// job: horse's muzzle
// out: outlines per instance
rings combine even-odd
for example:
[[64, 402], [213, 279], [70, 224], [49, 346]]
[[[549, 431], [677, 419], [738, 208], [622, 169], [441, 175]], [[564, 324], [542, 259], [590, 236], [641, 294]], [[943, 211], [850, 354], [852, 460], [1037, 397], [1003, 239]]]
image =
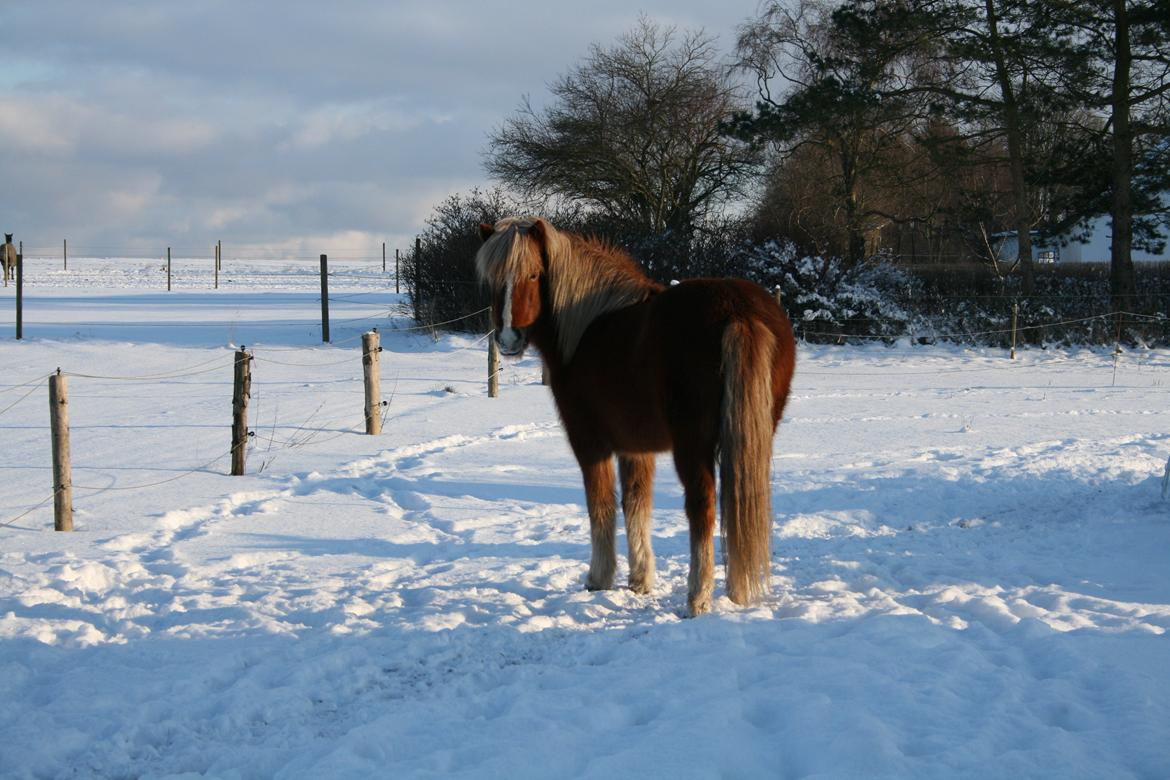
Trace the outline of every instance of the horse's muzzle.
[[510, 357], [517, 357], [522, 355], [526, 348], [528, 340], [526, 330], [514, 328], [505, 328], [497, 331], [495, 335], [495, 340], [501, 354]]

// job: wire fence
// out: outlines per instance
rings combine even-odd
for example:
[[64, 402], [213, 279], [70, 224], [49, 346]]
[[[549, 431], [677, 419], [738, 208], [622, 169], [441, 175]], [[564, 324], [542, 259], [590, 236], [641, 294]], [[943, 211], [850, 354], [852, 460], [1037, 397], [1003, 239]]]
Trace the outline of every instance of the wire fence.
[[[927, 327], [901, 334], [856, 332], [883, 322], [860, 314], [849, 319], [850, 329], [833, 330], [832, 323], [793, 317], [796, 335], [810, 343], [889, 342], [905, 336], [915, 340], [966, 342], [990, 339], [1026, 339], [1032, 334], [1088, 327], [1116, 329], [1119, 336], [1129, 324], [1163, 328], [1170, 335], [1170, 316], [1136, 311], [1101, 312], [1079, 317], [1057, 317], [1036, 321], [1042, 313], [1028, 312], [1032, 320], [1009, 325], [981, 320], [972, 328], [941, 331]], [[368, 293], [352, 292], [326, 295], [328, 300], [377, 310], [368, 314], [329, 321], [343, 328], [360, 326], [355, 334], [322, 344], [333, 349], [360, 342], [363, 327], [376, 322], [390, 333], [435, 333], [470, 321], [480, 325], [488, 307], [436, 321], [399, 327], [390, 320], [408, 304], [361, 300]], [[361, 424], [335, 431], [335, 427], [353, 415], [349, 413], [322, 425], [314, 424], [321, 410], [320, 406], [306, 419], [294, 426], [280, 425], [273, 415], [270, 434], [252, 426], [250, 447], [265, 446], [266, 466], [280, 452], [322, 443], [360, 431]], [[229, 370], [236, 359], [231, 355], [218, 355], [207, 360], [171, 370], [135, 375], [67, 373], [80, 379], [140, 383], [161, 382], [204, 376]], [[259, 362], [283, 367], [323, 369], [355, 363], [354, 356], [332, 357], [322, 362], [302, 359], [311, 346], [251, 344], [249, 351]], [[811, 376], [907, 376], [1017, 370], [1022, 364], [1006, 361], [1001, 365], [958, 366], [944, 369], [871, 372], [828, 371], [800, 371]], [[395, 278], [382, 273], [384, 253], [372, 254], [330, 254], [330, 260], [350, 261], [364, 267], [328, 270], [328, 278], [360, 280]], [[134, 485], [118, 486], [71, 485], [74, 489], [96, 495], [103, 492], [143, 490], [205, 472], [231, 454], [230, 449], [205, 462], [162, 479]], [[271, 256], [235, 254], [221, 257], [221, 264], [229, 269], [236, 262], [261, 263], [312, 261], [292, 274], [298, 278], [319, 278], [318, 255]], [[21, 382], [0, 386], [0, 419], [32, 396], [49, 375], [39, 374]], [[69, 263], [86, 263], [100, 249], [113, 256], [154, 264], [167, 256], [135, 257], [123, 248], [85, 245], [70, 248]], [[934, 301], [976, 301], [1007, 310], [1020, 296], [973, 294], [932, 296]], [[206, 277], [215, 255], [205, 250], [172, 249], [171, 261], [199, 263], [199, 272]], [[1081, 301], [1086, 308], [1101, 300], [1099, 294], [1030, 295], [1030, 303]], [[253, 278], [290, 278], [288, 269], [269, 270], [255, 267], [221, 272], [225, 281], [234, 273]], [[38, 263], [65, 259], [48, 247], [25, 248], [26, 259]], [[55, 493], [0, 525], [6, 528], [48, 503]], [[445, 355], [480, 349], [490, 331], [472, 343]], [[469, 288], [479, 283], [449, 280], [445, 283]], [[128, 323], [103, 323], [101, 327], [143, 327]], [[290, 434], [277, 435], [276, 428], [293, 428]], [[1048, 359], [1042, 365], [1049, 366], [1067, 361]], [[1133, 301], [1145, 301], [1148, 296], [1138, 295]], [[382, 412], [383, 422], [390, 409], [387, 405]]]
[[[249, 429], [249, 447], [255, 450], [260, 443], [265, 445], [261, 470], [266, 469], [280, 452], [323, 443], [362, 431], [365, 423], [334, 430], [343, 421], [355, 417], [352, 411], [322, 424], [314, 424], [323, 404], [305, 419], [290, 426], [293, 432], [281, 438], [274, 434], [279, 422], [274, 417], [271, 423], [261, 423], [265, 429], [271, 426], [272, 433], [267, 435], [261, 431], [259, 408], [255, 410], [254, 424]], [[153, 383], [204, 376], [215, 373], [225, 374], [234, 368], [236, 357], [234, 353], [214, 357], [176, 369], [135, 374], [104, 374], [57, 371], [62, 375], [79, 379], [119, 383]], [[272, 352], [282, 355], [293, 351], [303, 353], [312, 348], [277, 345], [271, 347], [254, 345], [247, 350], [250, 358], [260, 363], [285, 367], [322, 369], [345, 365], [358, 365], [358, 359], [353, 354], [325, 361], [301, 361], [270, 357], [265, 353]], [[139, 484], [103, 486], [72, 482], [70, 488], [96, 496], [111, 491], [128, 491], [143, 490], [177, 481], [198, 473], [205, 473], [217, 463], [232, 455], [231, 447], [205, 462], [164, 478]], [[0, 388], [0, 399], [11, 393], [13, 399], [0, 408], [1, 418], [44, 387], [43, 383], [53, 374], [40, 374]], [[485, 310], [481, 310], [445, 322], [391, 329], [399, 333], [435, 332], [439, 328], [461, 319], [480, 316]], [[44, 506], [56, 495], [56, 491], [48, 497], [25, 509], [15, 516], [0, 523], [0, 528], [7, 528]], [[490, 331], [469, 345], [445, 354], [450, 355], [481, 348], [484, 341], [490, 336]], [[337, 348], [361, 340], [362, 334], [327, 344], [335, 353]], [[385, 423], [390, 407], [388, 400], [382, 404], [381, 421]]]
[[37, 503], [29, 507], [19, 514], [3, 522], [0, 522], [0, 528], [6, 528], [11, 527], [21, 520], [44, 506], [54, 499], [60, 491], [55, 489], [52, 493]]
[[[103, 278], [134, 278], [138, 284], [154, 285], [172, 292], [198, 292], [207, 289], [238, 289], [241, 284], [254, 283], [265, 287], [298, 286], [321, 278], [320, 255], [282, 254], [258, 254], [216, 255], [215, 248], [187, 253], [171, 247], [156, 254], [116, 247], [87, 246], [80, 249], [70, 247], [66, 254], [59, 244], [55, 249], [44, 247], [25, 248], [22, 255], [26, 283], [60, 284], [63, 279], [99, 284]], [[349, 290], [376, 280], [392, 286], [396, 293], [402, 289], [398, 262], [391, 251], [391, 255], [343, 253], [325, 255], [332, 266], [327, 269], [326, 278]], [[350, 296], [330, 295], [335, 300], [343, 300]]]
[[[324, 438], [320, 437], [321, 432], [333, 427], [342, 420], [354, 418], [354, 413], [350, 412], [313, 430], [308, 430], [321, 407], [306, 419], [293, 425], [293, 434], [283, 440], [272, 437], [257, 437], [254, 425], [250, 428], [248, 445], [254, 449], [256, 438], [269, 443], [265, 455], [269, 465], [276, 452], [322, 443], [343, 436], [359, 432], [363, 429], [364, 423], [347, 428]], [[171, 483], [199, 473], [206, 473], [216, 464], [230, 456], [234, 448], [229, 448], [202, 463], [160, 479], [129, 485], [92, 485], [74, 481], [69, 482], [69, 488], [94, 496], [113, 491], [122, 492], [143, 490]], [[234, 366], [235, 356], [216, 358], [217, 365], [198, 371], [143, 374], [139, 375], [104, 375], [62, 372], [63, 376], [103, 381], [140, 383], [202, 375], [212, 371], [226, 372]], [[48, 497], [25, 509], [15, 516], [0, 523], [0, 528], [11, 527], [20, 520], [44, 506], [56, 495], [55, 491]], [[33, 386], [0, 413], [7, 412], [44, 386], [40, 383], [52, 375], [45, 375], [25, 382], [20, 387]], [[383, 407], [382, 418], [383, 424], [390, 410], [388, 405]], [[340, 364], [338, 360], [317, 367], [327, 367]], [[357, 361], [351, 356], [344, 362], [352, 364]]]
[[[1052, 330], [1080, 324], [1095, 322], [1107, 322], [1123, 330], [1127, 325], [1153, 323], [1170, 325], [1170, 317], [1162, 315], [1152, 315], [1133, 312], [1118, 311], [1077, 318], [1054, 320], [1036, 324], [999, 327], [990, 329], [948, 332], [927, 331], [931, 339], [937, 341], [967, 341], [989, 336], [1006, 336], [1014, 333], [1025, 334], [1036, 331]], [[801, 333], [801, 325], [805, 325], [809, 321], [798, 321], [795, 325], [799, 335], [807, 335], [822, 339], [874, 341], [890, 341], [892, 336], [827, 331], [818, 329]], [[876, 322], [878, 321], [859, 317], [858, 321]]]
[[[281, 425], [274, 413], [270, 422], [264, 420], [258, 403], [254, 413], [253, 424], [249, 429], [248, 447], [263, 458], [259, 471], [266, 470], [281, 453], [323, 443], [361, 432], [363, 423], [336, 429], [345, 419], [353, 419], [355, 413], [351, 411], [322, 423], [316, 422], [325, 406], [324, 402], [303, 420], [293, 425]], [[1093, 368], [1108, 368], [1108, 356], [1097, 365], [1087, 366], [1084, 356], [1059, 357], [1046, 355], [1041, 363], [1006, 360], [994, 364], [968, 365], [920, 370], [849, 371], [837, 369], [825, 371], [800, 369], [804, 376], [871, 377], [893, 378], [917, 376], [1016, 371], [1026, 368], [1050, 370], [1057, 366], [1073, 364]], [[216, 372], [226, 373], [235, 363], [235, 354], [221, 355], [181, 368], [137, 374], [99, 374], [66, 372], [66, 376], [102, 382], [151, 383], [204, 376]], [[130, 485], [96, 485], [73, 482], [70, 487], [91, 497], [110, 492], [124, 492], [144, 490], [168, 484], [209, 470], [232, 453], [230, 448], [203, 462], [163, 478]], [[277, 359], [265, 355], [271, 348], [253, 346], [248, 352], [262, 365], [266, 363], [284, 367], [321, 369], [357, 363], [354, 355], [322, 362]], [[12, 399], [0, 411], [0, 418], [34, 394], [51, 374], [40, 374], [0, 388], [0, 398], [12, 393]], [[49, 503], [57, 491], [0, 523], [0, 528], [10, 527]], [[1112, 312], [1093, 317], [1045, 323], [1033, 327], [1069, 326], [1097, 319], [1117, 317]], [[472, 343], [444, 355], [481, 349], [484, 341], [492, 335], [489, 331]], [[408, 328], [401, 331], [432, 330], [448, 322]], [[1111, 357], [1115, 378], [1120, 352], [1115, 352]], [[383, 424], [390, 411], [389, 401], [381, 411]], [[282, 355], [289, 349], [307, 350], [307, 348], [281, 348], [277, 352]], [[290, 433], [277, 435], [277, 428], [291, 429]], [[470, 318], [484, 313], [477, 310], [464, 316]], [[1126, 316], [1149, 317], [1126, 312]], [[263, 397], [258, 391], [257, 400]]]
[[[125, 245], [63, 242], [54, 244], [21, 242], [26, 260], [67, 262], [118, 259], [141, 261], [165, 260], [169, 248], [173, 259], [213, 261], [218, 250], [215, 243], [205, 245], [185, 244], [163, 245], [152, 250], [143, 244]], [[303, 254], [298, 251], [236, 251], [229, 245], [226, 253], [220, 245], [219, 254], [222, 262], [317, 261], [320, 253]], [[325, 251], [331, 259], [350, 261], [376, 262], [380, 265], [384, 256], [390, 262], [394, 261], [396, 247], [387, 242], [385, 250], [376, 247], [366, 250], [338, 252]]]

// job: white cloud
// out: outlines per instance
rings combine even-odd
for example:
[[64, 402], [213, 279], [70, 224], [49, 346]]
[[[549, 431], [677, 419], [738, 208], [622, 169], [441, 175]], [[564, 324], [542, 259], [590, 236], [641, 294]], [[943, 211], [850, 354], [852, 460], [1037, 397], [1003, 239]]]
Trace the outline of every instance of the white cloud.
[[144, 176], [135, 181], [125, 183], [109, 192], [107, 202], [109, 217], [119, 220], [132, 220], [146, 210], [157, 196], [161, 179], [156, 176]]
[[590, 42], [611, 43], [631, 26], [640, 8], [651, 17], [725, 33], [754, 12], [757, 0], [647, 0], [634, 7], [624, 0], [598, 0], [587, 9], [533, 0], [518, 0], [497, 8], [470, 0], [353, 0], [342, 14], [327, 3], [291, 0], [275, 11], [266, 3], [146, 3], [128, 0], [56, 0], [50, 3], [17, 3], [4, 17], [5, 51], [0, 79], [0, 217], [30, 240], [116, 246], [124, 250], [187, 245], [200, 252], [221, 237], [227, 245], [271, 246], [314, 255], [338, 245], [412, 240], [438, 201], [484, 182], [480, 153], [487, 136], [529, 93], [538, 104], [548, 83], [587, 53]]
[[283, 145], [283, 149], [305, 149], [322, 146], [332, 143], [352, 141], [367, 135], [380, 132], [402, 132], [413, 129], [428, 123], [442, 123], [450, 120], [450, 115], [441, 113], [426, 113], [418, 109], [406, 111], [386, 104], [381, 101], [363, 101], [339, 104], [326, 104], [311, 110], [298, 117], [298, 126], [290, 140]]
[[57, 100], [14, 96], [8, 95], [4, 101], [5, 108], [0, 113], [0, 143], [11, 149], [33, 153], [56, 154], [67, 153], [75, 149], [77, 142], [76, 124], [61, 122], [61, 116], [67, 113]]
[[68, 96], [8, 94], [2, 96], [5, 111], [0, 111], [0, 141], [11, 148], [28, 152], [53, 155], [73, 154], [85, 150], [134, 156], [186, 154], [208, 146], [216, 139], [217, 133], [209, 123], [201, 119], [134, 116]]

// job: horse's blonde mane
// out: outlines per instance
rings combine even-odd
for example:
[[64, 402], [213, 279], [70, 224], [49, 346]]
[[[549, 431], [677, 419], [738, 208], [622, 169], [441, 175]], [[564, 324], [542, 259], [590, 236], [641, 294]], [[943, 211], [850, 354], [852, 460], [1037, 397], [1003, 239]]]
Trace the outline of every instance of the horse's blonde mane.
[[503, 219], [495, 224], [493, 234], [485, 241], [476, 254], [476, 268], [479, 278], [493, 288], [502, 288], [510, 278], [540, 270], [539, 258], [531, 258], [523, 241], [519, 240], [522, 235], [526, 236], [536, 221], [536, 217], [512, 217]]
[[528, 249], [527, 240], [537, 222], [541, 223], [547, 262], [547, 280], [552, 316], [562, 357], [565, 362], [571, 359], [586, 329], [602, 315], [643, 301], [660, 287], [648, 279], [625, 253], [600, 241], [560, 231], [544, 220], [536, 217], [511, 217], [496, 222], [493, 233], [476, 254], [476, 266], [479, 277], [496, 289], [503, 287], [508, 280], [541, 271], [541, 259]]

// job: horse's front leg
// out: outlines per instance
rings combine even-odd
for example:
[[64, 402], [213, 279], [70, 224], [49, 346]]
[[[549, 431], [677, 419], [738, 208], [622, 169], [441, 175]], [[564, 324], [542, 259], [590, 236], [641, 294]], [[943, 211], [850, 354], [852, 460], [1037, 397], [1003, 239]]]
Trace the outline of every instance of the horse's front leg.
[[612, 457], [608, 456], [581, 463], [590, 523], [592, 553], [589, 571], [586, 581], [586, 588], [590, 590], [612, 589], [616, 565], [615, 540], [615, 521], [617, 508], [615, 490], [615, 483]]
[[655, 471], [655, 456], [651, 454], [641, 455], [622, 455], [618, 457], [622, 494], [622, 508], [625, 520], [628, 545], [629, 573], [629, 587], [635, 592], [641, 594], [649, 593], [653, 585], [655, 576], [655, 563], [651, 540], [651, 522], [653, 499], [653, 482]]

